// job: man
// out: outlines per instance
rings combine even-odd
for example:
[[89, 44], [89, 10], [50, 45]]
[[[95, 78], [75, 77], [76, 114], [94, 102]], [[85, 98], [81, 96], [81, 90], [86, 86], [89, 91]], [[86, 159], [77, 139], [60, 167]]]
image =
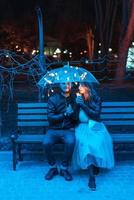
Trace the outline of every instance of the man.
[[[78, 120], [78, 114], [79, 110], [77, 105], [71, 96], [71, 83], [61, 83], [60, 86], [61, 93], [58, 93], [51, 96], [48, 100], [48, 118], [50, 127], [46, 134], [44, 138], [44, 142], [43, 142], [46, 155], [50, 168], [48, 172], [45, 176], [45, 180], [50, 180], [55, 176], [60, 173], [60, 175], [64, 177], [66, 181], [70, 181], [72, 180], [72, 176], [70, 172], [68, 170], [69, 164], [72, 157], [75, 141], [75, 135], [74, 128]], [[58, 172], [56, 160], [53, 154], [52, 148], [54, 144], [58, 143], [60, 142], [64, 143], [64, 150], [63, 159], [61, 165], [60, 172]]]

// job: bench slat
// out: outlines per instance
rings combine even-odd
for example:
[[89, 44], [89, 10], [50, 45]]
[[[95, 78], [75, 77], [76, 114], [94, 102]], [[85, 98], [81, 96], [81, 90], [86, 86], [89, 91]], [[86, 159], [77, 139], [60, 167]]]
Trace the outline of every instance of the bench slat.
[[16, 140], [18, 144], [19, 143], [42, 143], [44, 136], [43, 134], [39, 135], [20, 135], [18, 139]]
[[49, 125], [48, 121], [31, 121], [33, 122], [29, 121], [31, 122], [27, 121], [18, 121], [18, 126], [48, 126]]
[[47, 113], [47, 109], [41, 109], [37, 108], [39, 109], [20, 109], [18, 110], [18, 114], [22, 114], [23, 113], [25, 114], [30, 113], [28, 114], [33, 113], [43, 113], [41, 114]]
[[134, 106], [134, 102], [102, 102], [102, 106], [109, 106], [114, 107], [115, 106], [119, 107], [126, 106]]
[[[48, 121], [18, 121], [18, 126], [47, 126], [49, 124]], [[115, 126], [120, 125], [133, 125], [134, 127], [134, 120], [127, 120], [121, 121], [123, 120], [118, 120], [114, 121], [115, 120], [111, 121], [103, 121], [105, 125], [117, 125]]]
[[47, 103], [43, 103], [45, 102], [41, 103], [18, 103], [18, 108], [28, 108], [33, 107], [31, 108], [38, 107], [47, 107]]
[[[38, 134], [40, 135], [20, 135], [18, 139], [17, 140], [18, 143], [42, 143], [44, 138], [44, 135], [42, 134]], [[113, 141], [113, 142], [120, 143], [125, 142], [126, 144], [126, 142], [130, 143], [132, 142], [133, 144], [134, 139], [134, 135], [133, 133], [131, 134], [111, 134]]]
[[[115, 108], [102, 108], [102, 111], [100, 112], [105, 113], [119, 113], [124, 112], [125, 113], [129, 112], [134, 113], [134, 108], [117, 108], [119, 109]], [[18, 112], [18, 114], [25, 113], [47, 113], [47, 109], [19, 109]]]
[[40, 120], [44, 119], [47, 120], [47, 115], [18, 115], [18, 120], [31, 120], [35, 119], [36, 120]]
[[112, 120], [114, 121], [111, 120], [107, 121], [103, 120], [103, 123], [106, 125], [117, 125], [115, 126], [119, 125], [117, 126], [122, 125], [133, 125], [134, 127], [134, 120], [123, 120], [125, 121], [121, 120], [115, 120], [117, 121]]
[[[107, 119], [134, 119], [134, 114], [101, 114], [101, 118], [102, 120]], [[31, 120], [36, 119], [34, 120], [38, 119], [36, 120], [42, 119], [40, 120], [44, 119], [47, 120], [47, 115], [39, 114], [41, 115], [33, 114], [35, 115], [30, 115], [26, 114], [28, 115], [18, 115], [18, 120]]]
[[117, 142], [124, 143], [122, 142], [128, 143], [126, 142], [131, 143], [133, 143], [134, 141], [134, 133], [130, 133], [132, 134], [111, 134], [113, 141], [113, 142]]
[[124, 107], [120, 108], [114, 108], [116, 107], [112, 108], [105, 108], [103, 107], [101, 111], [101, 113], [122, 113], [122, 112], [126, 113], [130, 112], [128, 113], [134, 113], [134, 108], [122, 108]]
[[101, 114], [101, 118], [102, 120], [105, 119], [134, 119], [134, 114], [127, 114], [129, 113], [125, 114], [120, 114], [116, 113], [118, 114]]

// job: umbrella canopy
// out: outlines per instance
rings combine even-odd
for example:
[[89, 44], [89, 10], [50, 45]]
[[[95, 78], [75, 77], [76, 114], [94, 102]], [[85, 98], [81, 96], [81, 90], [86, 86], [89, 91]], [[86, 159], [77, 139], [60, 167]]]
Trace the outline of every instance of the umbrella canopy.
[[98, 80], [94, 77], [92, 73], [81, 67], [75, 67], [67, 65], [64, 65], [63, 67], [51, 70], [46, 73], [41, 79], [38, 83], [38, 85], [44, 88], [48, 84], [64, 83], [67, 82], [81, 82], [94, 83], [99, 84]]

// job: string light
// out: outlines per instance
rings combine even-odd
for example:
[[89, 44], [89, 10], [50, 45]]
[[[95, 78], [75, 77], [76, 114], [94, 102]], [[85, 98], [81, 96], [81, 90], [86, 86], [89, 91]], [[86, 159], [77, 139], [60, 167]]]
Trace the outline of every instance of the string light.
[[109, 48], [108, 51], [111, 52], [112, 50], [112, 48]]
[[53, 58], [57, 58], [58, 57], [55, 53], [53, 56]]
[[[5, 92], [5, 88], [11, 88], [7, 91], [9, 91], [8, 96], [9, 94], [9, 99], [12, 99], [13, 97], [13, 91], [14, 83], [13, 85], [14, 80], [17, 76], [22, 75], [33, 78], [35, 86], [36, 84], [37, 86], [37, 81], [40, 79], [41, 75], [41, 70], [39, 67], [39, 55], [33, 56], [32, 59], [29, 60], [22, 55], [16, 53], [8, 50], [0, 50], [0, 58], [1, 58], [5, 57], [5, 61], [6, 61], [6, 57], [11, 59], [8, 59], [8, 63], [10, 60], [10, 65], [8, 65], [12, 67], [6, 67], [2, 66], [2, 63], [0, 66], [0, 72], [1, 89], [2, 87], [1, 93]], [[92, 61], [88, 60], [88, 63], [91, 64], [103, 64], [107, 59], [107, 62], [115, 62], [114, 60], [112, 61], [109, 57], [109, 55], [105, 55], [103, 58]], [[53, 79], [56, 77], [57, 82], [63, 79], [61, 75], [60, 78], [57, 72], [51, 76], [47, 77], [46, 82], [49, 84], [53, 84]], [[78, 76], [74, 74], [69, 74], [69, 70], [68, 72], [67, 81], [70, 76], [70, 81], [74, 81], [77, 82]], [[47, 68], [55, 64], [58, 64], [54, 61], [55, 62], [52, 62], [49, 60], [47, 60], [46, 65]], [[103, 69], [98, 72], [103, 73], [104, 71], [104, 69]], [[77, 69], [78, 71], [79, 67], [74, 67], [76, 71]], [[16, 44], [16, 48], [19, 48], [18, 44], [17, 46]], [[69, 66], [69, 68], [74, 68], [71, 66]], [[5, 76], [5, 73], [7, 73], [7, 76]], [[108, 79], [109, 79], [108, 75], [107, 78]], [[2, 97], [2, 93], [1, 95], [0, 97]], [[81, 76], [84, 77], [84, 76], [85, 75]], [[43, 85], [42, 85], [43, 87], [45, 86]], [[21, 59], [21, 63], [20, 61]]]
[[61, 50], [58, 48], [57, 48], [54, 53], [59, 54], [61, 53]]
[[66, 54], [68, 53], [68, 50], [64, 50], [63, 53]]

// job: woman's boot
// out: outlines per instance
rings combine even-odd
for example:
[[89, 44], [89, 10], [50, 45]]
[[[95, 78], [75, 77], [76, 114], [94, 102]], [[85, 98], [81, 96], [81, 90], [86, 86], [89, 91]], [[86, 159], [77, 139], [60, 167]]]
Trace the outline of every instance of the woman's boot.
[[94, 165], [90, 165], [89, 168], [89, 178], [88, 187], [93, 191], [97, 190], [96, 189], [96, 185], [94, 173]]

